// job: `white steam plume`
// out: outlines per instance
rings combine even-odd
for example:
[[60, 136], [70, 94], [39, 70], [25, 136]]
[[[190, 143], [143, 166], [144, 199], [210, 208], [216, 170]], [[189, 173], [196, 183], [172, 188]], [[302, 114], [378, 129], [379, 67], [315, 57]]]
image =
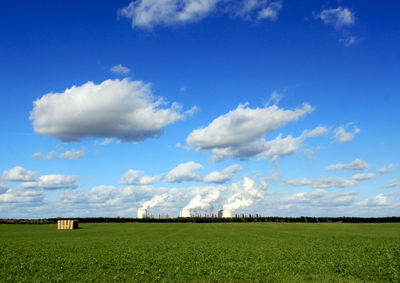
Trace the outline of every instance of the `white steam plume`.
[[264, 198], [262, 190], [267, 188], [267, 184], [263, 183], [260, 187], [256, 187], [254, 180], [247, 177], [244, 177], [242, 186], [240, 186], [236, 183], [232, 184], [231, 189], [232, 187], [233, 194], [228, 198], [227, 202], [223, 207], [224, 210], [234, 211], [240, 208], [245, 208], [250, 206], [256, 201]]
[[143, 209], [147, 209], [155, 207], [155, 206], [164, 201], [167, 199], [168, 195], [169, 194], [165, 193], [161, 195], [156, 195], [150, 200], [145, 202], [142, 206]]
[[201, 194], [197, 194], [193, 199], [192, 198], [188, 205], [183, 208], [185, 209], [194, 211], [199, 210], [207, 210], [211, 208], [211, 203], [216, 201], [220, 198], [221, 194], [226, 188], [227, 187], [220, 186], [219, 187], [212, 191], [207, 194], [208, 195], [202, 196]]

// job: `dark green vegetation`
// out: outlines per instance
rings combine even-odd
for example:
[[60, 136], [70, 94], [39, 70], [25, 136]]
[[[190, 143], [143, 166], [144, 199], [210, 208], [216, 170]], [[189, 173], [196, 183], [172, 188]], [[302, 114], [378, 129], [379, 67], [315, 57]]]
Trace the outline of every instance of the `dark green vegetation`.
[[[142, 219], [119, 217], [96, 217], [82, 218], [76, 217], [67, 219], [73, 219], [77, 220], [81, 223], [129, 223], [133, 222], [146, 223], [185, 223], [189, 222], [196, 223], [211, 223], [234, 222], [273, 222], [296, 223], [373, 223], [400, 223], [400, 216], [382, 217], [309, 217], [305, 216], [297, 217], [282, 217], [272, 216], [262, 217], [264, 216], [257, 217], [247, 216], [245, 217], [222, 218], [212, 217], [200, 217], [178, 218], [146, 218]], [[48, 218], [46, 219], [0, 219], [0, 224], [54, 224], [58, 221], [65, 218]]]
[[43, 282], [58, 281], [109, 281], [120, 280], [133, 282], [142, 281], [212, 281], [225, 282], [237, 281], [246, 282], [257, 281], [290, 282], [314, 281], [321, 282], [383, 282], [400, 282], [400, 224], [343, 224], [227, 223], [193, 224], [189, 223], [138, 223], [112, 224], [80, 224], [81, 229], [57, 231], [55, 225], [0, 225], [0, 280], [12, 282], [21, 281], [39, 281]]

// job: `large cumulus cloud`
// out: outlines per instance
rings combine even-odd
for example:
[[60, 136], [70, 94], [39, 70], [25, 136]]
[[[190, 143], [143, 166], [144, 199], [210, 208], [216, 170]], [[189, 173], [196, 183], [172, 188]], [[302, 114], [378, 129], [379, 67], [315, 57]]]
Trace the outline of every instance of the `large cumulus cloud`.
[[181, 112], [181, 106], [175, 102], [170, 106], [161, 98], [154, 97], [149, 84], [140, 81], [120, 80], [106, 80], [99, 84], [88, 82], [80, 86], [74, 86], [61, 93], [49, 93], [34, 101], [34, 106], [30, 116], [36, 133], [53, 136], [63, 141], [77, 141], [87, 137], [116, 137], [124, 141], [142, 141], [149, 138], [158, 137], [163, 134], [164, 129], [167, 125], [184, 118], [186, 114]]
[[240, 104], [237, 108], [214, 119], [207, 127], [197, 129], [191, 132], [185, 141], [190, 147], [200, 151], [209, 152], [213, 154], [212, 161], [220, 161], [230, 157], [243, 159], [255, 156], [261, 159], [269, 158], [274, 161], [280, 157], [294, 153], [306, 138], [316, 137], [326, 133], [327, 128], [320, 126], [311, 131], [304, 131], [300, 136], [295, 138], [290, 135], [286, 137], [279, 136], [273, 140], [267, 141], [264, 137], [290, 122], [295, 121], [312, 112], [314, 108], [308, 104], [304, 104], [302, 107], [290, 110], [280, 108], [276, 105], [268, 106], [261, 108], [251, 108], [246, 104]]

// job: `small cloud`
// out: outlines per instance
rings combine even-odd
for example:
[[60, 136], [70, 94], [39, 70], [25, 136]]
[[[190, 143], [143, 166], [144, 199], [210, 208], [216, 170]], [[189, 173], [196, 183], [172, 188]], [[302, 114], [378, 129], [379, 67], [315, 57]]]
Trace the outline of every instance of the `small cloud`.
[[3, 171], [2, 180], [7, 181], [24, 182], [33, 181], [36, 179], [35, 175], [39, 173], [35, 171], [30, 171], [20, 166], [16, 166], [8, 170]]
[[130, 69], [120, 64], [114, 66], [109, 70], [114, 73], [120, 75], [126, 75], [130, 73]]
[[354, 12], [347, 8], [339, 7], [335, 9], [328, 9], [321, 11], [321, 13], [314, 15], [314, 17], [321, 20], [326, 24], [331, 25], [336, 29], [338, 30], [347, 26], [353, 25], [355, 22], [355, 17]]
[[186, 150], [190, 150], [190, 148], [186, 145], [182, 145], [181, 143], [177, 143], [176, 146], [177, 148], [181, 148]]
[[308, 162], [312, 162], [315, 158], [317, 151], [321, 150], [322, 149], [324, 148], [320, 146], [315, 146], [317, 147], [313, 147], [305, 150], [304, 152], [306, 159], [307, 157]]
[[233, 178], [235, 174], [241, 170], [242, 170], [242, 167], [238, 165], [233, 165], [224, 169], [224, 170], [220, 172], [216, 171], [212, 172], [205, 177], [204, 176], [203, 182], [208, 183], [213, 183], [222, 184], [227, 182]]
[[353, 132], [347, 132], [346, 129], [350, 124], [346, 126], [341, 126], [335, 129], [335, 134], [334, 138], [337, 143], [341, 144], [349, 142], [353, 140], [356, 134], [360, 133], [360, 129], [358, 127], [354, 126], [353, 127]]
[[203, 165], [191, 161], [189, 162], [180, 164], [174, 168], [165, 176], [164, 180], [169, 183], [180, 183], [186, 181], [198, 181], [201, 179], [197, 171], [203, 169]]
[[[68, 150], [63, 153], [57, 154], [57, 152], [56, 151], [52, 151], [47, 154], [44, 154], [40, 152], [34, 153], [32, 156], [33, 159], [38, 160], [51, 160], [55, 158], [57, 158], [69, 160], [76, 160], [82, 158], [85, 152], [85, 150]], [[60, 150], [63, 150], [63, 147], [59, 147]]]
[[365, 169], [369, 168], [369, 165], [364, 161], [360, 159], [356, 159], [350, 163], [346, 164], [342, 164], [340, 163], [328, 166], [325, 169], [325, 171], [331, 171], [343, 169], [349, 171], [365, 170]]
[[32, 156], [33, 159], [38, 160], [51, 160], [56, 157], [56, 152], [54, 151], [52, 151], [46, 154], [44, 154], [41, 152], [34, 153]]
[[333, 26], [336, 31], [339, 31], [342, 35], [339, 41], [346, 47], [350, 46], [356, 43], [359, 39], [355, 36], [350, 34], [348, 30], [349, 27], [355, 24], [356, 20], [355, 13], [348, 8], [340, 7], [334, 9], [328, 9], [324, 10], [317, 14], [314, 13], [314, 18], [322, 20], [325, 24]]
[[354, 174], [351, 178], [358, 181], [368, 180], [372, 179], [376, 177], [376, 174], [372, 173], [357, 173], [359, 174]]
[[119, 183], [119, 184], [132, 185], [150, 185], [154, 184], [158, 182], [162, 179], [162, 175], [150, 177], [151, 176], [140, 176], [144, 173], [143, 171], [133, 170], [131, 169], [124, 173]]
[[303, 131], [302, 137], [303, 136], [309, 138], [318, 137], [323, 135], [327, 133], [328, 131], [327, 127], [319, 125], [317, 127], [310, 131], [307, 130]]
[[197, 106], [193, 106], [192, 108], [186, 111], [185, 110], [185, 115], [190, 116], [191, 116], [197, 112], [198, 112], [199, 108]]
[[343, 36], [340, 40], [340, 42], [344, 44], [346, 48], [347, 47], [350, 46], [354, 44], [358, 41], [358, 38], [352, 35], [345, 35], [347, 36]]
[[276, 91], [272, 91], [272, 92], [267, 102], [267, 105], [277, 105], [283, 97], [283, 94], [280, 93]]
[[383, 188], [389, 188], [400, 187], [400, 178], [396, 178], [394, 179], [388, 183], [380, 187]]
[[181, 91], [179, 92], [186, 92], [187, 90], [186, 86], [181, 86], [179, 90]]
[[375, 178], [377, 174], [371, 173], [364, 173], [360, 174], [355, 174], [349, 178], [333, 177], [326, 177], [322, 176], [317, 179], [312, 180], [305, 178], [298, 178], [284, 181], [284, 185], [295, 186], [295, 187], [300, 186], [310, 186], [317, 189], [338, 188], [342, 188], [355, 186], [359, 185], [361, 181], [369, 180]]
[[65, 152], [60, 154], [59, 156], [61, 159], [72, 160], [76, 160], [82, 158], [85, 152], [85, 150], [69, 150]]
[[381, 175], [387, 174], [393, 172], [397, 170], [397, 165], [393, 164], [389, 164], [388, 166], [381, 168], [378, 170], [378, 173]]
[[104, 139], [104, 140], [100, 142], [101, 141], [96, 140], [94, 144], [96, 146], [106, 146], [112, 142], [112, 138], [108, 138]]
[[281, 8], [282, 8], [282, 4], [281, 1], [277, 1], [270, 3], [267, 7], [262, 9], [258, 14], [258, 19], [267, 19], [271, 21], [276, 21], [278, 17], [278, 14]]
[[51, 190], [62, 189], [74, 189], [78, 187], [78, 183], [77, 182], [78, 178], [79, 177], [75, 176], [55, 175], [51, 174], [53, 175], [46, 175], [40, 176], [38, 180], [36, 181], [29, 182], [25, 182], [20, 185], [19, 184], [19, 188], [28, 189], [32, 188], [37, 189]]

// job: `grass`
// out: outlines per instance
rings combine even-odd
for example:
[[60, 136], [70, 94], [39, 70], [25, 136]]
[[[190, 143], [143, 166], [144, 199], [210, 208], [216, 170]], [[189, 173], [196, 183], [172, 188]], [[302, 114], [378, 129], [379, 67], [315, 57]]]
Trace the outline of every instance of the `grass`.
[[250, 282], [258, 281], [269, 282], [302, 282], [307, 281], [330, 282], [400, 282], [400, 224], [314, 224], [252, 223], [166, 224], [129, 223], [125, 224], [79, 224], [82, 229], [70, 231], [56, 231], [56, 225], [0, 225], [0, 280], [8, 282], [28, 281], [33, 282], [67, 281], [72, 282], [96, 282], [121, 280], [132, 282], [143, 281]]

